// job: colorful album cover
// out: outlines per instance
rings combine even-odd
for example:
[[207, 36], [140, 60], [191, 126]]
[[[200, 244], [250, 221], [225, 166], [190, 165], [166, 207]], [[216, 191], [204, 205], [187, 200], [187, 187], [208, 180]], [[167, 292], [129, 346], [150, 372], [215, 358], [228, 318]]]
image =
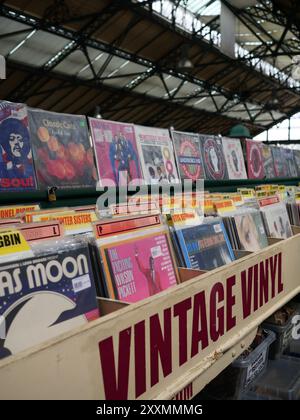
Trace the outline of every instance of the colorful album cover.
[[140, 160], [138, 155], [133, 123], [129, 124], [110, 121], [93, 118], [88, 118], [95, 150], [99, 178], [102, 186], [126, 185], [132, 183], [137, 185], [141, 184], [141, 177]]
[[294, 158], [297, 171], [297, 176], [300, 177], [300, 150], [295, 150], [293, 151], [294, 153]]
[[238, 139], [223, 137], [222, 140], [223, 150], [227, 167], [229, 179], [247, 179], [247, 177], [244, 160], [243, 154], [241, 146], [240, 140]]
[[217, 180], [228, 179], [228, 175], [227, 170], [221, 139], [215, 136], [199, 135], [200, 139], [203, 159], [205, 167], [206, 178], [208, 179]]
[[192, 179], [190, 180], [204, 179], [205, 175], [200, 142], [199, 135], [194, 133], [187, 133], [176, 131], [171, 131], [174, 147], [175, 154], [178, 168], [181, 179]]
[[24, 191], [36, 189], [36, 181], [32, 155], [30, 136], [29, 130], [27, 109], [26, 105], [22, 104], [0, 101], [0, 191]]
[[253, 252], [258, 251], [268, 246], [268, 242], [262, 219], [260, 212], [251, 212], [243, 214], [235, 215], [234, 218], [238, 236], [239, 241], [242, 250]]
[[292, 236], [292, 232], [290, 223], [286, 207], [283, 202], [279, 202], [279, 203], [268, 205], [261, 208], [261, 210], [263, 213], [267, 232], [270, 237], [280, 238], [284, 239], [288, 238]]
[[277, 177], [288, 177], [288, 168], [286, 160], [285, 162], [285, 157], [283, 152], [283, 148], [277, 147], [272, 147], [273, 161], [274, 161], [275, 175]]
[[286, 162], [288, 169], [288, 176], [291, 177], [297, 177], [298, 175], [297, 167], [296, 162], [294, 158], [294, 151], [291, 149], [282, 149], [285, 162]]
[[158, 128], [135, 125], [135, 132], [144, 178], [147, 184], [155, 184], [178, 183], [180, 182], [174, 157], [172, 142], [168, 130]]
[[201, 224], [201, 225], [184, 228], [176, 231], [186, 266], [188, 268], [204, 270], [211, 270], [229, 263], [234, 260], [234, 256], [233, 251], [222, 221], [217, 220], [215, 221]]
[[82, 325], [99, 317], [94, 280], [88, 246], [83, 244], [75, 249], [70, 249], [64, 252], [53, 253], [12, 263], [5, 263], [0, 265], [0, 319], [1, 323], [0, 358], [14, 354]]
[[275, 177], [276, 177], [274, 163], [272, 151], [272, 149], [270, 146], [263, 144], [262, 147], [262, 155], [264, 168], [265, 176], [267, 179], [271, 179]]
[[262, 179], [265, 177], [265, 173], [263, 161], [262, 148], [262, 143], [256, 141], [246, 140], [246, 147], [247, 165], [248, 175], [249, 179]]
[[94, 161], [94, 152], [89, 139], [87, 123], [85, 116], [57, 113], [34, 109], [29, 109], [29, 123], [32, 141], [33, 152], [38, 182], [40, 189], [46, 189], [53, 186], [60, 188], [92, 187], [96, 186], [97, 176], [97, 172]]
[[140, 233], [133, 233], [125, 234], [106, 240], [98, 240], [98, 245], [100, 252], [107, 288], [109, 293], [109, 297], [130, 303], [139, 301], [167, 289], [177, 283], [177, 275], [169, 240], [167, 229], [159, 227], [154, 230], [150, 233], [145, 229]]

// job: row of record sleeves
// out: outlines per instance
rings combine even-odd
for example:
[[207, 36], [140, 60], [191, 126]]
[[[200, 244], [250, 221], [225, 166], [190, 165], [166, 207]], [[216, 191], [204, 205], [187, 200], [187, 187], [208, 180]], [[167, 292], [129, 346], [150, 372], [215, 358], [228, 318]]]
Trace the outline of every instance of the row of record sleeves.
[[[110, 217], [104, 217], [95, 210], [88, 210], [83, 208], [39, 210], [37, 205], [22, 207], [0, 208], [2, 226], [0, 232], [0, 358], [7, 357], [101, 317], [97, 297], [106, 297], [130, 304], [140, 301], [181, 283], [180, 268], [209, 271], [230, 263], [236, 259], [235, 250], [258, 252], [268, 245], [268, 236], [285, 239], [292, 235], [291, 221], [286, 207], [294, 205], [299, 218], [299, 204], [295, 199], [281, 200], [279, 194], [258, 199], [254, 198], [245, 200], [243, 205], [234, 205], [232, 200], [215, 200], [214, 211], [208, 216], [202, 217], [196, 208], [186, 209], [182, 212], [170, 212], [165, 214], [155, 210], [148, 213], [137, 211], [120, 216], [116, 213]], [[5, 222], [5, 214], [9, 216], [8, 210], [15, 215], [15, 220], [9, 219]]]
[[30, 108], [23, 104], [0, 101], [0, 191], [47, 190], [48, 187], [69, 188], [95, 187], [98, 181], [103, 186], [138, 184], [178, 183], [183, 179], [209, 179], [213, 180], [234, 179], [269, 179], [279, 177], [300, 177], [300, 151], [277, 147], [271, 147], [260, 142], [248, 140], [242, 143], [237, 139], [192, 133], [185, 133], [177, 131], [104, 120], [77, 115], [71, 115]]

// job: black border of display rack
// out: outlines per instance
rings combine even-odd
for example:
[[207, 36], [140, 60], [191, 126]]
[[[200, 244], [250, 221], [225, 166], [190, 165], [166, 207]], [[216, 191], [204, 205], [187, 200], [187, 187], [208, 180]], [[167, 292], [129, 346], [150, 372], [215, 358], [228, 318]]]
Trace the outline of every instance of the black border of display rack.
[[[104, 192], [99, 191], [95, 188], [76, 188], [72, 189], [56, 189], [56, 201], [49, 201], [48, 191], [40, 190], [21, 192], [4, 192], [0, 193], [0, 206], [33, 203], [39, 203], [42, 208], [56, 207], [89, 205], [95, 203], [97, 198]], [[252, 179], [240, 180], [222, 180], [218, 181], [214, 180], [205, 180], [204, 182], [205, 190], [212, 192], [233, 192], [242, 187], [253, 188], [258, 185], [265, 184], [298, 185], [300, 182], [300, 178], [275, 178], [269, 179], [256, 180]], [[116, 190], [118, 195], [118, 187]], [[150, 193], [150, 187], [148, 187], [149, 191]], [[104, 191], [107, 191], [107, 187]]]

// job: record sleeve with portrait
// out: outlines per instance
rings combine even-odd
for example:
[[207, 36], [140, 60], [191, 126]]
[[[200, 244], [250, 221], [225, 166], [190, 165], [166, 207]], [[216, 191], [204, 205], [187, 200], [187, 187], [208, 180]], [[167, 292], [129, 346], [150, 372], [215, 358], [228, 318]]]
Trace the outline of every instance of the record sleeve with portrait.
[[273, 199], [272, 197], [268, 198], [259, 200], [260, 204], [261, 211], [263, 215], [266, 231], [268, 236], [282, 239], [286, 239], [292, 236], [292, 231], [288, 214], [286, 206], [284, 202], [278, 202], [277, 197], [274, 197], [274, 204], [264, 204]]
[[248, 173], [248, 177], [251, 179], [260, 179], [264, 178], [265, 174], [264, 166], [263, 164], [262, 147], [262, 143], [256, 141], [248, 140], [247, 138], [246, 143], [247, 168]]
[[99, 179], [102, 186], [107, 186], [126, 185], [130, 184], [140, 185], [142, 176], [141, 174], [140, 161], [137, 149], [135, 134], [133, 124], [122, 123], [94, 118], [89, 118], [89, 123], [95, 151]]
[[226, 163], [223, 151], [222, 143], [220, 138], [215, 136], [203, 135], [199, 134], [200, 139], [203, 161], [204, 161], [206, 177], [207, 179], [216, 180], [228, 179], [228, 175]]
[[201, 150], [199, 135], [195, 133], [188, 133], [172, 130], [171, 132], [177, 164], [179, 172], [181, 179], [192, 179], [190, 180], [205, 179], [205, 174]]
[[222, 137], [223, 150], [227, 167], [229, 179], [247, 179], [246, 169], [242, 150], [240, 140], [232, 138]]
[[177, 284], [178, 280], [178, 275], [168, 230], [166, 226], [162, 226], [155, 228], [146, 228], [139, 230], [108, 237], [96, 240], [102, 263], [102, 271], [109, 297], [118, 300], [129, 303], [137, 302], [146, 298], [152, 296]]
[[0, 191], [26, 191], [36, 189], [36, 180], [32, 154], [31, 144], [28, 120], [28, 114], [26, 105], [17, 103], [13, 103], [5, 101], [0, 101]]
[[180, 182], [175, 161], [172, 141], [168, 130], [166, 129], [135, 125], [134, 127], [141, 164], [144, 180], [149, 184], [167, 184], [178, 183]]
[[247, 212], [235, 215], [234, 218], [240, 246], [240, 249], [252, 252], [258, 251], [268, 246], [268, 242], [261, 215], [259, 211], [254, 211], [250, 212]]

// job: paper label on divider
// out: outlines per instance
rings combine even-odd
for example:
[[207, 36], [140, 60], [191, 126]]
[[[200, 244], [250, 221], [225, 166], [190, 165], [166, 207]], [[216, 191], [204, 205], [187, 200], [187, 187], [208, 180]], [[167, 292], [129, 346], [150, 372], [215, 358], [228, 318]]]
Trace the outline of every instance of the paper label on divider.
[[0, 257], [4, 257], [13, 254], [24, 254], [24, 257], [26, 257], [26, 253], [31, 254], [31, 249], [29, 245], [21, 232], [15, 229], [0, 229]]
[[10, 206], [0, 207], [0, 219], [3, 219], [14, 218], [24, 212], [35, 211], [40, 209], [39, 205], [22, 205], [18, 206]]

